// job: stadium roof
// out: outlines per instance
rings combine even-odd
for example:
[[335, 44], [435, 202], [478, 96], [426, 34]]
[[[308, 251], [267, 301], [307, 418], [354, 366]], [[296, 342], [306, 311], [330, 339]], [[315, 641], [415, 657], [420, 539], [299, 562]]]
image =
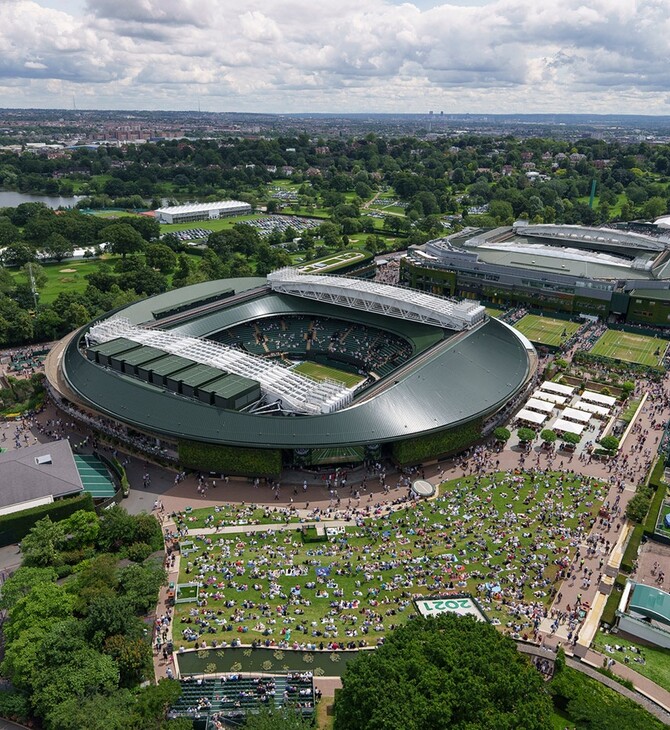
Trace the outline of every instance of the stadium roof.
[[[166, 353], [187, 357], [195, 362], [198, 376], [210, 375], [207, 380], [229, 373], [257, 380], [268, 399], [281, 401], [284, 409], [292, 412], [310, 414], [329, 413], [348, 404], [352, 397], [352, 390], [338, 383], [323, 381], [317, 382], [270, 360], [256, 356], [214, 341], [184, 336], [176, 332], [143, 328], [133, 325], [125, 318], [115, 317], [96, 324], [90, 330], [90, 339], [97, 344], [123, 338], [146, 346], [129, 354], [127, 362], [139, 364], [163, 357]], [[208, 371], [202, 366], [209, 366]]]
[[345, 307], [377, 313], [386, 316], [457, 330], [469, 328], [484, 320], [485, 308], [478, 303], [466, 300], [456, 301], [396, 286], [361, 279], [303, 274], [290, 266], [268, 274], [267, 280], [274, 291]]
[[251, 205], [242, 201], [232, 200], [225, 201], [219, 201], [211, 203], [199, 203], [179, 205], [160, 208], [155, 211], [158, 214], [163, 213], [172, 215], [205, 212], [211, 210], [234, 210], [242, 206], [249, 209]]
[[[531, 372], [532, 345], [509, 326], [495, 319], [491, 319], [470, 330], [442, 341], [443, 331], [426, 325], [425, 330], [436, 332], [438, 344], [379, 385], [379, 389], [372, 398], [366, 391], [349, 406], [334, 413], [300, 417], [268, 416], [227, 410], [167, 393], [162, 389], [102, 367], [88, 360], [78, 345], [85, 328], [66, 347], [61, 362], [63, 374], [69, 386], [80, 399], [97, 410], [142, 430], [171, 437], [234, 445], [278, 448], [346, 446], [398, 440], [459, 425], [497, 410], [522, 388]], [[197, 285], [168, 293], [178, 305], [179, 295], [191, 297], [202, 292], [203, 298], [217, 286], [222, 290], [233, 288], [237, 291], [257, 285], [259, 279], [248, 281], [238, 279]], [[293, 311], [312, 312], [317, 306], [321, 312], [355, 321], [363, 315], [383, 327], [384, 317], [332, 307], [316, 302], [300, 304], [300, 299], [293, 299]], [[155, 297], [122, 310], [137, 322], [157, 306]], [[388, 319], [388, 329], [422, 329], [419, 324]], [[284, 296], [270, 295], [254, 301], [286, 307]], [[183, 326], [183, 331], [198, 321]]]

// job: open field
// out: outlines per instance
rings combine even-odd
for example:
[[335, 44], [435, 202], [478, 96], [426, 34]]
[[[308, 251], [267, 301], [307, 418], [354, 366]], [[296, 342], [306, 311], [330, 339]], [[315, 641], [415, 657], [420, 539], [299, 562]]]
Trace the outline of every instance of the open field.
[[303, 361], [291, 369], [317, 381], [332, 380], [338, 381], [348, 388], [356, 387], [364, 378], [356, 374], [308, 361]]
[[555, 347], [559, 347], [562, 343], [566, 341], [578, 330], [581, 325], [577, 323], [540, 315], [527, 314], [518, 322], [513, 326], [528, 338], [531, 342]]
[[590, 354], [601, 356], [617, 360], [651, 366], [657, 366], [661, 364], [668, 346], [668, 340], [615, 330], [607, 330], [598, 340], [590, 351]]
[[498, 317], [502, 314], [504, 310], [499, 309], [492, 307], [487, 307], [489, 306], [485, 307], [486, 313], [491, 317]]
[[[205, 608], [189, 603], [176, 605], [173, 625], [175, 645], [190, 648], [202, 642], [242, 640], [244, 644], [270, 637], [299, 645], [331, 641], [375, 644], [385, 632], [415, 614], [411, 595], [436, 595], [451, 589], [474, 593], [494, 623], [506, 624], [511, 605], [524, 603], [529, 612], [516, 618], [520, 633], [532, 630], [533, 610], [543, 610], [551, 601], [550, 590], [558, 570], [557, 557], [566, 560], [582, 536], [588, 532], [607, 489], [594, 479], [558, 474], [497, 474], [482, 478], [466, 477], [443, 484], [438, 498], [389, 513], [371, 509], [370, 519], [355, 519], [341, 510], [350, 525], [327, 540], [318, 537], [314, 529], [308, 541], [292, 528], [285, 533], [268, 526], [268, 531], [211, 534], [200, 537], [187, 535], [183, 540], [193, 543], [180, 561], [179, 582], [202, 581]], [[191, 518], [203, 519], [203, 510], [179, 518], [178, 525], [192, 528]], [[211, 527], [219, 527], [221, 508], [205, 517]], [[281, 513], [276, 525], [284, 524], [291, 511]]]
[[[648, 678], [660, 686], [670, 690], [670, 651], [659, 648], [653, 648], [617, 634], [606, 633], [599, 631], [594, 638], [593, 648], [605, 655], [612, 658], [621, 663], [627, 663], [631, 669]], [[630, 647], [640, 650], [641, 654], [632, 651]], [[623, 647], [621, 651], [615, 649], [617, 645]], [[605, 646], [609, 646], [612, 651], [605, 650]], [[644, 664], [638, 661], [642, 656]]]

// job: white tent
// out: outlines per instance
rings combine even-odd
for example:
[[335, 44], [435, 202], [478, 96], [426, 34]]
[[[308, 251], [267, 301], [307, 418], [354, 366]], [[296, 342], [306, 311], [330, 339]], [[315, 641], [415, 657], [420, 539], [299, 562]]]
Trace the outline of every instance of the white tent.
[[599, 404], [611, 407], [616, 403], [616, 397], [607, 396], [591, 391], [586, 390], [582, 395], [582, 399], [593, 402]]
[[556, 404], [565, 404], [567, 397], [548, 392], [543, 391], [538, 389], [532, 394], [532, 398], [535, 398]]
[[517, 414], [517, 419], [537, 425], [541, 425], [547, 420], [548, 416], [526, 409], [521, 409]]
[[588, 422], [591, 418], [592, 414], [573, 408], [568, 407], [563, 410], [561, 415], [563, 419], [567, 419], [584, 423]]
[[530, 398], [526, 404], [526, 408], [533, 410], [539, 411], [545, 413], [551, 413], [555, 407], [554, 404], [541, 400], [534, 398]]
[[594, 414], [598, 416], [605, 417], [609, 415], [610, 409], [605, 407], [586, 402], [587, 401], [580, 400], [575, 404], [575, 408]]
[[544, 381], [540, 387], [541, 390], [552, 392], [565, 396], [572, 395], [575, 389], [574, 387], [560, 384], [549, 381]]
[[553, 426], [553, 430], [566, 433], [573, 433], [579, 435], [581, 435], [585, 427], [585, 426], [581, 424], [577, 424], [563, 419], [557, 419]]

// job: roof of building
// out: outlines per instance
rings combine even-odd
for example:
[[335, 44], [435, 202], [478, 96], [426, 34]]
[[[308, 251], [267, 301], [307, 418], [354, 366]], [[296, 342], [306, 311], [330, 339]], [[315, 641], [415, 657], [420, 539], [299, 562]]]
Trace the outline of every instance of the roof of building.
[[628, 610], [640, 614], [664, 624], [670, 626], [670, 594], [658, 588], [637, 583], [634, 588], [631, 599], [628, 606]]
[[158, 209], [154, 212], [172, 215], [205, 212], [212, 210], [233, 210], [242, 206], [246, 208], [251, 208], [250, 204], [242, 201], [234, 200], [227, 200], [208, 203], [201, 203], [187, 204], [162, 208]]
[[[355, 322], [364, 321], [374, 326], [408, 335], [414, 330], [422, 341], [421, 358], [384, 380], [373, 397], [366, 397], [366, 391], [349, 406], [331, 414], [289, 417], [277, 417], [226, 410], [200, 402], [175, 396], [137, 380], [105, 369], [87, 360], [79, 346], [79, 337], [74, 338], [66, 349], [62, 361], [63, 373], [71, 388], [86, 402], [98, 410], [136, 427], [171, 437], [242, 446], [259, 446], [279, 448], [334, 446], [394, 441], [459, 425], [496, 410], [520, 390], [530, 373], [532, 345], [506, 324], [492, 318], [471, 330], [443, 340], [444, 331], [437, 328], [281, 295], [259, 293], [259, 297], [201, 317], [171, 330], [187, 336], [202, 337], [243, 321], [284, 313], [318, 314]], [[120, 313], [137, 321], [157, 306], [149, 299], [139, 305], [131, 305]], [[238, 291], [255, 286], [258, 281], [225, 281], [203, 284], [203, 290], [211, 291], [214, 285]], [[177, 303], [180, 292], [189, 298], [199, 292], [195, 287], [169, 293]]]
[[64, 440], [30, 446], [0, 454], [0, 510], [19, 504], [40, 500], [45, 500], [50, 497], [57, 498], [82, 492], [83, 486], [69, 442]]

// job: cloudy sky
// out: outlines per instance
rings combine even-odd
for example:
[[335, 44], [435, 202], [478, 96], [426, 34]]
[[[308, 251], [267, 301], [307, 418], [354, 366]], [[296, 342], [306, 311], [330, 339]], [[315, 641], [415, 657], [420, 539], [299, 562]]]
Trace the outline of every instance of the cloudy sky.
[[459, 112], [515, 113], [531, 112], [670, 113], [670, 0], [452, 0], [447, 4], [434, 0], [105, 0], [0, 0], [0, 107], [72, 107], [74, 96], [78, 109], [197, 109], [212, 111], [307, 112]]

